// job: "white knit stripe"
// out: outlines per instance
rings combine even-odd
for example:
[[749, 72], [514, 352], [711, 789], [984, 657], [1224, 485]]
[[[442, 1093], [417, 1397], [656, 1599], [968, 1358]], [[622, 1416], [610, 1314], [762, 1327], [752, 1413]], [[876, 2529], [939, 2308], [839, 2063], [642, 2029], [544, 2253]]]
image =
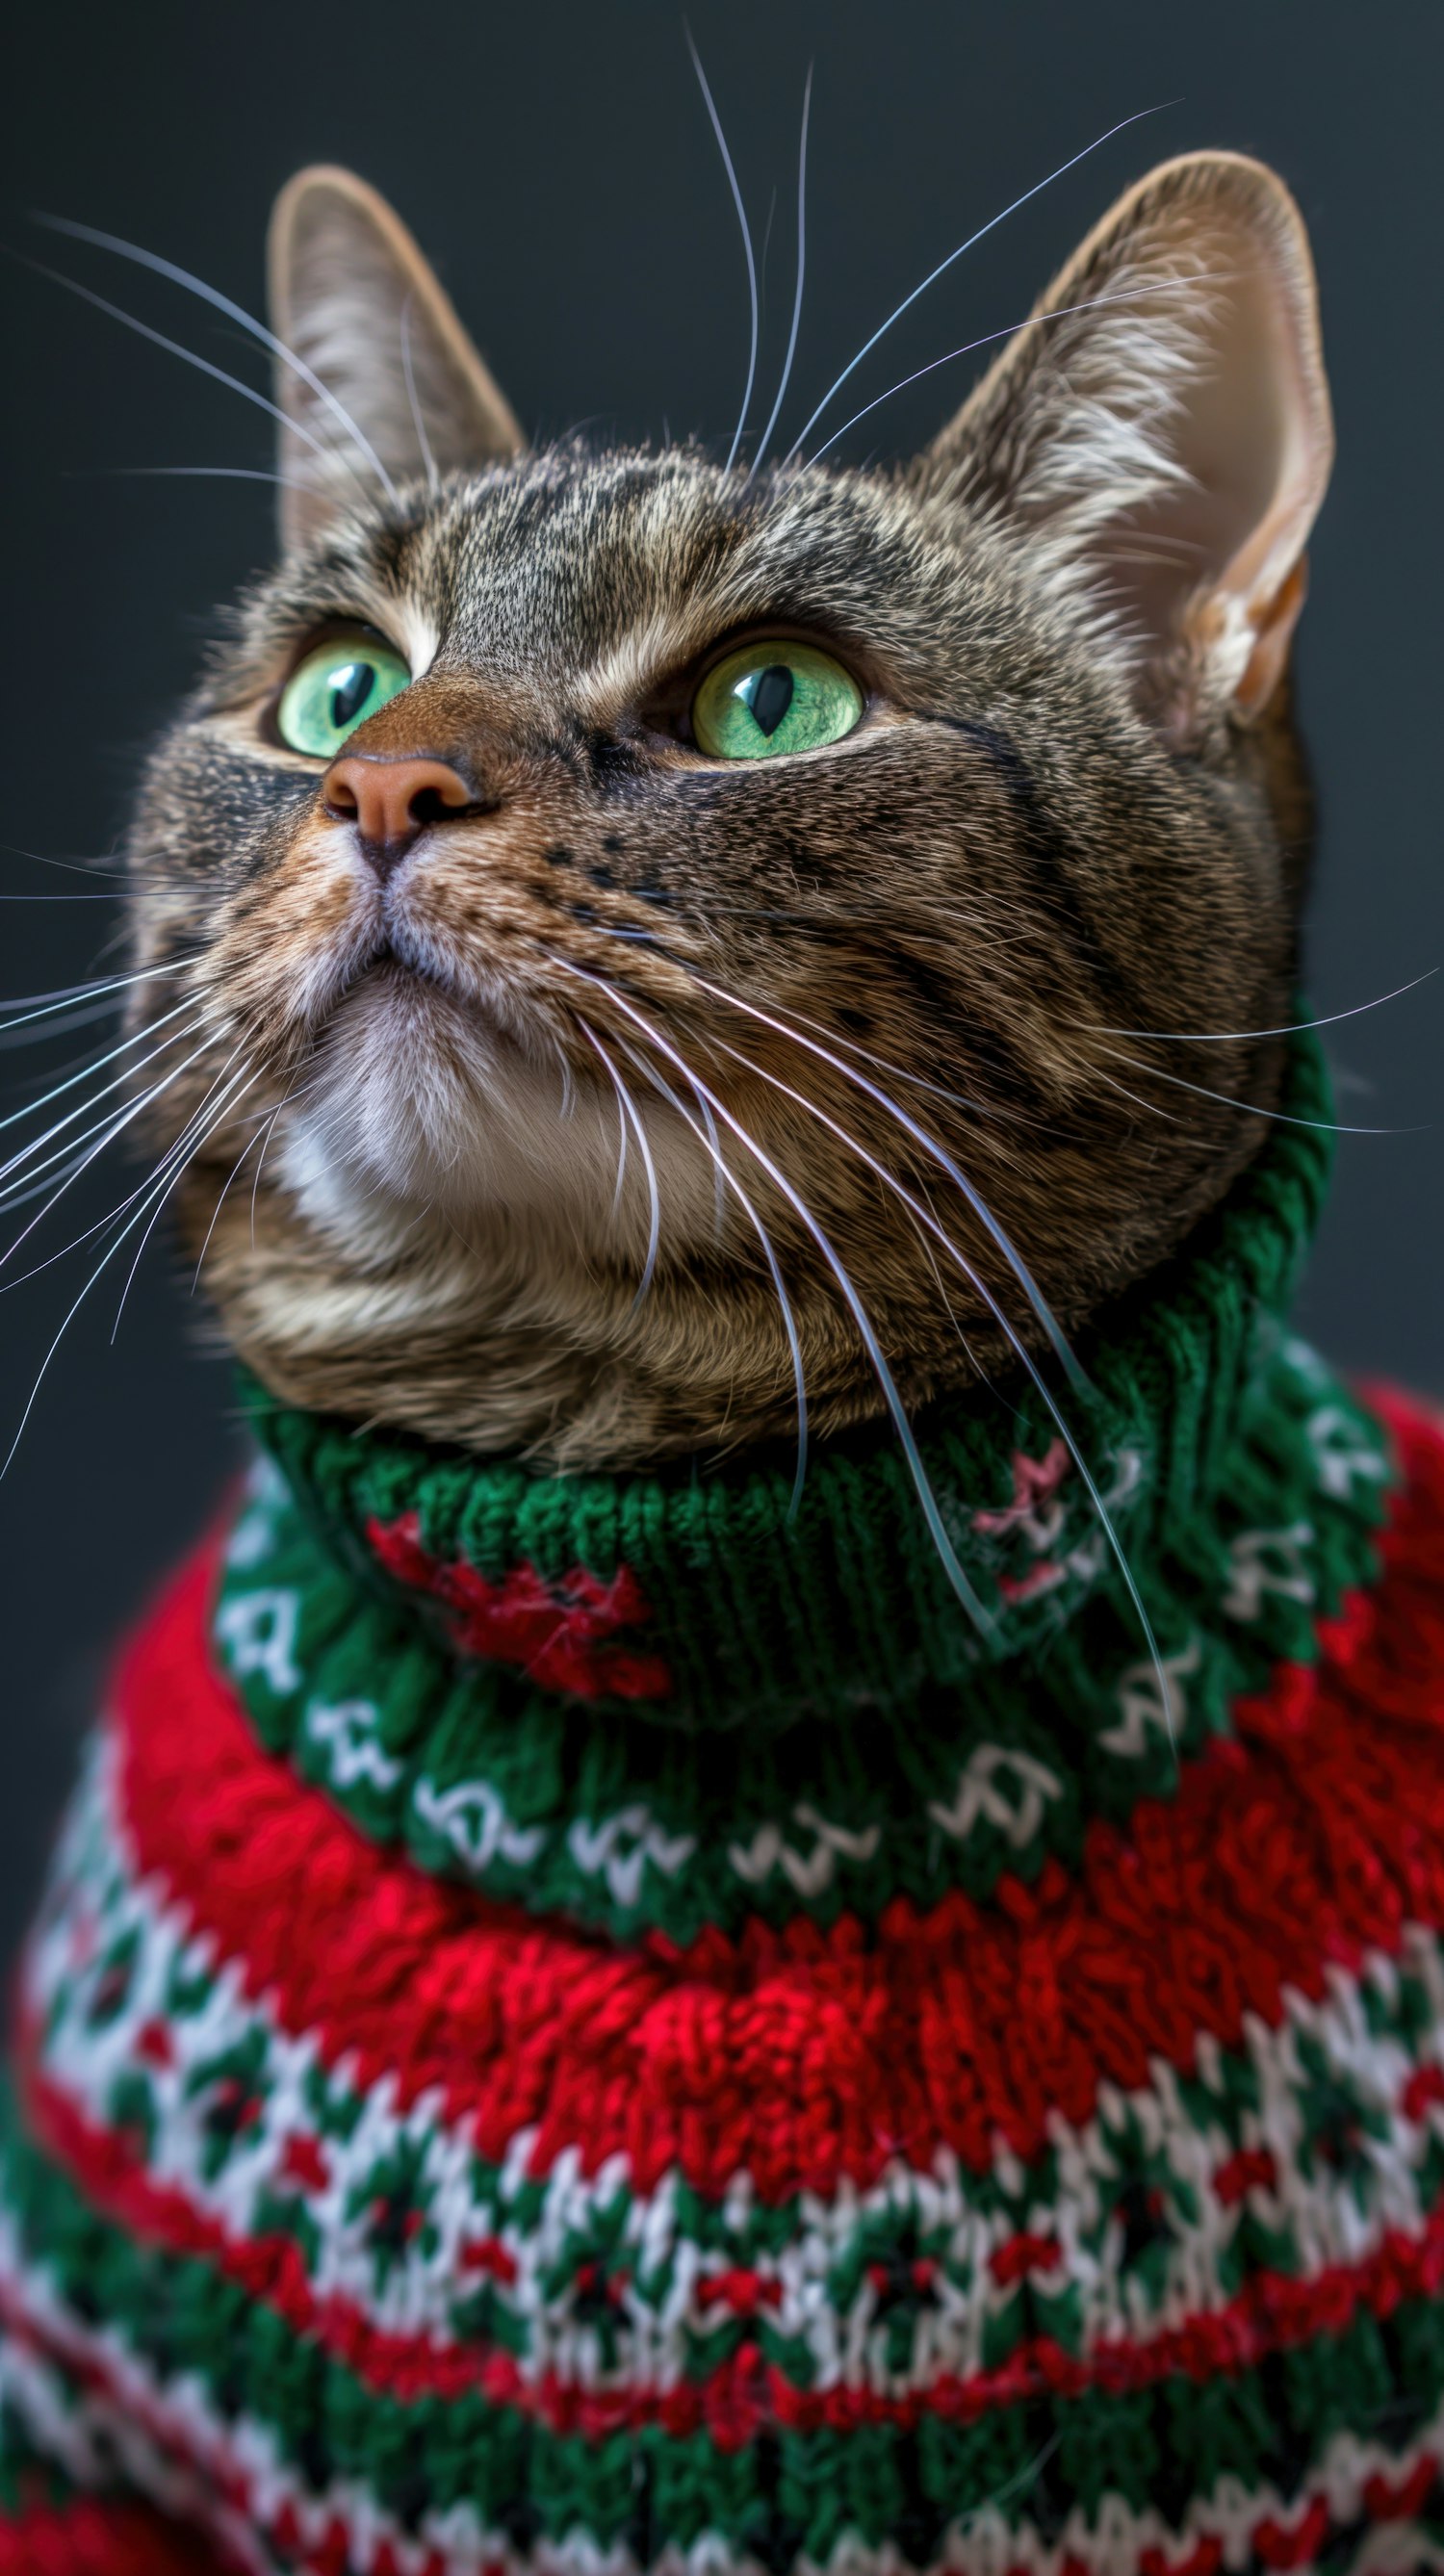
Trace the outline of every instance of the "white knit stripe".
[[[477, 2165], [472, 2128], [429, 2093], [402, 2107], [393, 2079], [350, 2088], [347, 2064], [328, 2067], [315, 2035], [292, 2036], [154, 1882], [136, 1882], [116, 1806], [110, 1754], [100, 1755], [83, 1789], [24, 1973], [44, 2074], [90, 2122], [114, 2124], [118, 2090], [143, 2078], [154, 2117], [145, 2170], [240, 2244], [265, 2231], [279, 2194], [315, 2228], [309, 2275], [318, 2299], [341, 2297], [375, 2328], [451, 2346], [477, 2331], [457, 2305], [486, 2286], [527, 2328], [520, 2371], [588, 2388], [671, 2389], [726, 2346], [737, 2276], [764, 2327], [806, 2351], [812, 2385], [900, 2397], [980, 2370], [987, 2329], [1016, 2291], [1004, 2251], [1019, 2235], [1053, 2238], [1059, 2252], [1030, 2274], [1035, 2295], [1081, 2292], [1084, 2356], [1121, 2337], [1140, 2344], [1228, 2304], [1231, 2251], [1245, 2208], [1262, 2227], [1290, 2231], [1299, 2281], [1366, 2258], [1390, 2231], [1416, 2238], [1426, 2218], [1423, 2166], [1444, 2119], [1438, 2102], [1407, 2118], [1401, 2100], [1417, 2061], [1369, 2019], [1397, 1993], [1401, 1964], [1428, 1988], [1428, 2063], [1444, 2068], [1444, 1952], [1432, 1934], [1411, 1933], [1401, 1963], [1373, 1956], [1357, 1979], [1335, 1974], [1322, 2005], [1291, 1995], [1281, 2028], [1251, 2024], [1244, 2053], [1259, 2108], [1224, 2126], [1228, 2060], [1204, 2039], [1191, 2087], [1160, 2062], [1149, 2086], [1126, 2096], [1103, 2087], [1096, 2117], [1082, 2128], [1052, 2122], [1053, 2178], [1029, 2191], [1029, 2171], [1001, 2144], [990, 2174], [972, 2178], [946, 2153], [924, 2171], [896, 2163], [872, 2189], [799, 2196], [782, 2231], [768, 2229], [749, 2176], [737, 2175], [720, 2205], [715, 2241], [699, 2244], [677, 2174], [638, 2194], [620, 2154], [587, 2174], [579, 2146], [554, 2160], [537, 2210], [532, 2130], [513, 2136], [499, 2174]], [[1130, 2130], [1171, 2188], [1165, 2278], [1151, 2290], [1126, 2266], [1116, 2139]], [[1320, 2065], [1379, 2116], [1380, 2137], [1364, 2134], [1356, 2170], [1300, 2158], [1309, 2085]], [[255, 2113], [215, 2159], [213, 2067], [248, 2049], [264, 2070]], [[424, 2224], [377, 2259], [372, 2176], [394, 2158], [409, 2163]], [[931, 2259], [929, 2293], [900, 2324], [889, 2312], [886, 2248], [922, 2241]], [[1216, 2184], [1237, 2149], [1273, 2152], [1280, 2178], [1231, 2200]], [[350, 2089], [355, 2119], [322, 2137], [314, 2096], [323, 2082]], [[590, 2260], [618, 2281], [614, 2303], [602, 2320], [578, 2295], [578, 2274]], [[120, 1944], [130, 1963], [125, 1994], [109, 2018], [94, 2019], [107, 1960]], [[326, 2173], [295, 2178], [296, 2146]]]
[[[165, 2508], [204, 2493], [207, 2482], [243, 2505], [253, 2526], [265, 2533], [288, 2508], [297, 2520], [305, 2568], [340, 2530], [355, 2576], [370, 2576], [388, 2547], [400, 2576], [431, 2576], [438, 2559], [447, 2576], [483, 2576], [483, 2570], [506, 2570], [506, 2576], [765, 2576], [758, 2562], [715, 2533], [642, 2563], [620, 2544], [604, 2550], [581, 2529], [520, 2552], [498, 2533], [484, 2531], [466, 2504], [421, 2516], [414, 2535], [403, 2530], [358, 2480], [337, 2478], [318, 2490], [304, 2485], [267, 2423], [246, 2413], [222, 2417], [195, 2376], [163, 2380], [118, 2329], [85, 2323], [67, 2306], [44, 2267], [26, 2265], [8, 2212], [0, 2215], [0, 2295], [47, 2351], [100, 2383], [72, 2402], [55, 2372], [20, 2345], [0, 2342], [0, 2392], [12, 2399], [39, 2447], [58, 2437], [82, 2479], [86, 2461], [118, 2454], [133, 2485]], [[1286, 2501], [1274, 2487], [1247, 2490], [1231, 2476], [1189, 2507], [1181, 2528], [1169, 2526], [1153, 2508], [1137, 2514], [1115, 2493], [1093, 2527], [1075, 2509], [1051, 2545], [1010, 2513], [1006, 2497], [953, 2524], [942, 2554], [915, 2576], [1063, 2576], [1070, 2566], [1094, 2576], [1140, 2576], [1140, 2561], [1151, 2548], [1176, 2565], [1203, 2539], [1217, 2538], [1230, 2571], [1248, 2566], [1254, 2535], [1265, 2521], [1294, 2532], [1322, 2497], [1336, 2523], [1346, 2525], [1363, 2516], [1365, 2487], [1377, 2475], [1397, 2490], [1420, 2464], [1444, 2456], [1443, 2407], [1415, 2442], [1400, 2454], [1347, 2434], [1333, 2438], [1298, 2493]], [[1350, 2576], [1418, 2576], [1444, 2569], [1444, 2554], [1412, 2524], [1381, 2525]], [[843, 2541], [822, 2566], [801, 2560], [796, 2576], [912, 2576], [896, 2547]], [[236, 2524], [234, 2501], [222, 2506], [227, 2538]], [[252, 2538], [246, 2563], [263, 2568]]]

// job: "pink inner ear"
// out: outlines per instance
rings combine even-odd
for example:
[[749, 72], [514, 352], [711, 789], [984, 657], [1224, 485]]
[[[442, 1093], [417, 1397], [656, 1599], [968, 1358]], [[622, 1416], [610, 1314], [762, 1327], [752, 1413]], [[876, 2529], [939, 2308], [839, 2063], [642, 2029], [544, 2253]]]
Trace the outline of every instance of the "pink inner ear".
[[1282, 678], [1294, 629], [1306, 597], [1308, 585], [1307, 558], [1302, 556], [1256, 622], [1254, 647], [1233, 700], [1238, 713], [1246, 723], [1261, 713]]
[[1153, 502], [1101, 537], [1099, 550], [1134, 622], [1163, 647], [1185, 630], [1210, 657], [1220, 656], [1256, 710], [1278, 676], [1304, 591], [1285, 593], [1325, 486], [1330, 458], [1328, 415], [1320, 377], [1312, 378], [1295, 296], [1275, 244], [1235, 231], [1207, 243], [1207, 277], [1178, 288], [1203, 308], [1201, 362], [1175, 395], [1176, 408], [1158, 432], [1182, 478], [1160, 490]]
[[1190, 412], [1196, 454], [1183, 460], [1214, 496], [1208, 532], [1220, 586], [1236, 592], [1253, 607], [1264, 593], [1272, 597], [1296, 559], [1322, 495], [1329, 464], [1326, 418], [1322, 447], [1285, 286], [1276, 269], [1256, 265], [1229, 298], [1219, 333], [1216, 371], [1200, 385]]

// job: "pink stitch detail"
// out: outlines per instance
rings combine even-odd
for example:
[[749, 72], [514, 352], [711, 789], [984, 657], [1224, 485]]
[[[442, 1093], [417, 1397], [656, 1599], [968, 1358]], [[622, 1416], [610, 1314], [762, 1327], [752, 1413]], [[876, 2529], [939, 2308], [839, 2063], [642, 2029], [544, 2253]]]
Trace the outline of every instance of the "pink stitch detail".
[[1020, 1604], [1053, 1590], [1066, 1579], [1067, 1567], [1046, 1559], [1023, 1577], [998, 1576], [998, 1589], [1003, 1600], [1010, 1605]]
[[1012, 1457], [1013, 1498], [1010, 1504], [1000, 1511], [974, 1513], [971, 1527], [977, 1535], [1006, 1535], [1022, 1529], [1037, 1550], [1049, 1544], [1056, 1535], [1062, 1520], [1062, 1506], [1055, 1503], [1045, 1514], [1040, 1507], [1048, 1502], [1070, 1470], [1071, 1460], [1065, 1442], [1060, 1438], [1054, 1440], [1041, 1460], [1034, 1460], [1018, 1450]]

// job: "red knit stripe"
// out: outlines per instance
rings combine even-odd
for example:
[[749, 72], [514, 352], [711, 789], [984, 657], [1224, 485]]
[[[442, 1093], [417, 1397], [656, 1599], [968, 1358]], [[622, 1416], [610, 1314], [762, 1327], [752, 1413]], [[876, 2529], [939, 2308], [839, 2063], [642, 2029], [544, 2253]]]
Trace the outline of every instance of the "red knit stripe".
[[21, 2066], [27, 2113], [34, 2130], [103, 2214], [141, 2239], [205, 2260], [275, 2310], [293, 2330], [319, 2342], [373, 2388], [405, 2401], [474, 2391], [535, 2418], [556, 2432], [595, 2439], [656, 2424], [675, 2437], [703, 2430], [725, 2450], [740, 2447], [766, 2428], [843, 2432], [874, 2424], [910, 2426], [929, 2416], [967, 2423], [996, 2408], [1041, 2395], [1072, 2398], [1090, 2388], [1121, 2395], [1180, 2373], [1199, 2380], [1249, 2367], [1324, 2333], [1341, 2333], [1361, 2307], [1386, 2317], [1405, 2299], [1436, 2295], [1444, 2285], [1444, 2200], [1416, 2235], [1394, 2228], [1357, 2264], [1336, 2263], [1306, 2280], [1260, 2270], [1228, 2305], [1143, 2341], [1113, 2339], [1080, 2361], [1048, 2336], [1031, 2336], [997, 2369], [942, 2375], [925, 2391], [889, 2398], [863, 2388], [802, 2389], [764, 2360], [756, 2344], [746, 2343], [705, 2379], [672, 2386], [590, 2389], [550, 2371], [535, 2379], [523, 2376], [511, 2355], [492, 2346], [443, 2344], [430, 2334], [384, 2333], [342, 2296], [316, 2297], [294, 2243], [282, 2236], [236, 2239], [175, 2187], [152, 2184], [125, 2134], [97, 2128], [36, 2066], [32, 2033], [26, 2035]]
[[213, 2544], [178, 2529], [138, 2502], [80, 2498], [61, 2507], [37, 2506], [12, 2521], [0, 2521], [0, 2576], [215, 2576], [220, 2563]]
[[1051, 1863], [1032, 1888], [1006, 1880], [986, 1910], [955, 1894], [925, 1914], [898, 1902], [871, 1934], [855, 1920], [706, 1934], [685, 1951], [657, 1938], [622, 1952], [565, 1924], [494, 1906], [382, 1853], [259, 1746], [205, 1654], [211, 1555], [186, 1572], [127, 1658], [120, 1682], [124, 1803], [140, 1869], [157, 1872], [294, 2031], [313, 2031], [332, 2058], [353, 2051], [363, 2082], [394, 2069], [404, 2099], [438, 2085], [455, 2117], [474, 2115], [479, 2151], [498, 2161], [519, 2129], [536, 2126], [535, 2171], [579, 2146], [591, 2167], [620, 2150], [644, 2190], [672, 2166], [714, 2197], [744, 2167], [766, 2200], [872, 2182], [894, 2157], [924, 2168], [941, 2147], [986, 2170], [1000, 2132], [1025, 2159], [1043, 2150], [1050, 2112], [1085, 2123], [1102, 2082], [1139, 2090], [1156, 2058], [1189, 2068], [1200, 2032], [1237, 2047], [1250, 2012], [1276, 2026], [1288, 1986], [1318, 1999], [1330, 1962], [1354, 1968], [1367, 1948], [1395, 1952], [1406, 1922], [1444, 1923], [1444, 1434], [1399, 1404], [1388, 1409], [1408, 1481], [1383, 1544], [1384, 1580], [1321, 1630], [1322, 1663], [1281, 1668], [1269, 1690], [1236, 1710], [1238, 1735], [1185, 1769], [1175, 1798], [1139, 1805], [1126, 1832], [1095, 1822], [1075, 1882]]

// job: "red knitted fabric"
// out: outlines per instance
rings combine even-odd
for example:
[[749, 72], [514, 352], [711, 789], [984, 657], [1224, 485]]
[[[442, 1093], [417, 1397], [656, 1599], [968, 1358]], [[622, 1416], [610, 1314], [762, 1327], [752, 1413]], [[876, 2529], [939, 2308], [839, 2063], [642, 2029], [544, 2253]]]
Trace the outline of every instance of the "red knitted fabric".
[[219, 2557], [215, 2545], [165, 2522], [149, 2508], [129, 2501], [97, 2500], [80, 2497], [62, 2506], [38, 2505], [22, 2511], [14, 2521], [0, 2523], [0, 2576], [215, 2576], [236, 2562]]

